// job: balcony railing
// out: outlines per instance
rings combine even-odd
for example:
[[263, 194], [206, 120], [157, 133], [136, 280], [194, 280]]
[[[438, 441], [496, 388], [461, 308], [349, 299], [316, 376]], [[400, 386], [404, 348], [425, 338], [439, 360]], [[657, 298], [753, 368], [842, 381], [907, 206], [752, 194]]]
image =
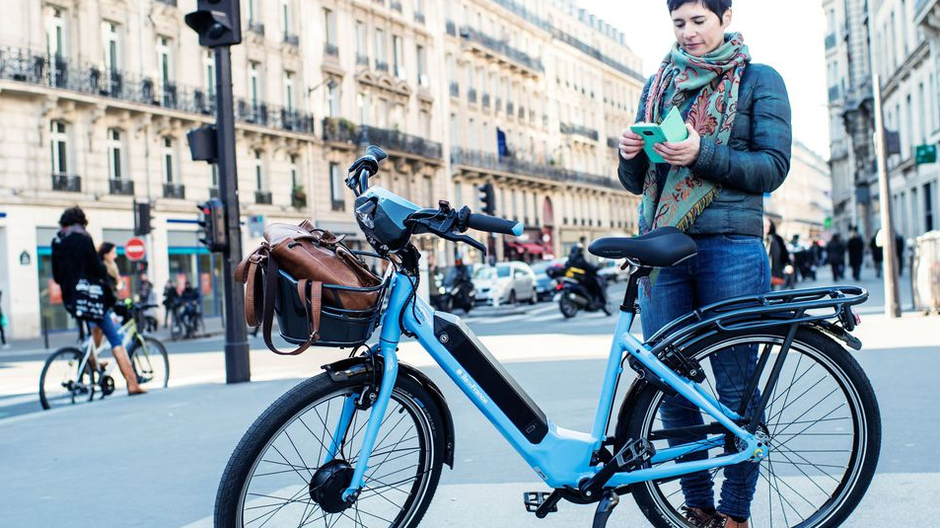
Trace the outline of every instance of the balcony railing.
[[285, 33], [283, 36], [283, 41], [284, 43], [292, 46], [299, 47], [299, 36], [295, 34]]
[[255, 200], [256, 204], [267, 205], [272, 205], [272, 193], [269, 191], [259, 190], [255, 190]]
[[81, 177], [77, 175], [66, 174], [62, 173], [52, 173], [52, 189], [56, 191], [75, 192], [81, 192]]
[[544, 72], [544, 68], [541, 60], [534, 58], [523, 52], [511, 46], [504, 40], [500, 40], [496, 39], [476, 30], [468, 25], [460, 26], [460, 36], [465, 39], [478, 44], [504, 56], [513, 62], [517, 63], [525, 68], [539, 72]]
[[[53, 88], [196, 114], [211, 115], [215, 113], [215, 95], [200, 88], [187, 87], [177, 84], [158, 82], [151, 78], [116, 70], [102, 70], [96, 64], [53, 56], [25, 49], [0, 47], [0, 78]], [[236, 104], [236, 120], [245, 123], [261, 124], [270, 128], [307, 133], [313, 133], [313, 115], [260, 102], [254, 105], [244, 102]]]
[[385, 149], [418, 155], [426, 158], [441, 159], [442, 155], [442, 149], [441, 144], [421, 137], [407, 134], [396, 130], [386, 129], [365, 125], [357, 126], [350, 121], [340, 118], [327, 118], [323, 120], [324, 140], [332, 142], [341, 142], [359, 144], [367, 142], [377, 145]]
[[324, 53], [328, 56], [334, 57], [338, 57], [339, 53], [338, 46], [334, 44], [330, 43], [324, 43]]
[[609, 66], [622, 73], [642, 82], [646, 82], [644, 76], [637, 71], [605, 55], [599, 50], [564, 32], [556, 28], [552, 28], [552, 33], [555, 38], [577, 49], [583, 53]]
[[485, 93], [482, 95], [481, 102], [483, 107], [485, 108], [489, 108], [491, 103], [490, 96], [489, 94]]
[[265, 36], [265, 29], [264, 24], [258, 21], [254, 20], [250, 20], [247, 27], [248, 31], [256, 33], [261, 36]]
[[134, 195], [134, 183], [132, 180], [120, 179], [110, 179], [109, 184], [110, 194], [117, 195], [123, 195], [130, 196]]
[[168, 182], [163, 184], [163, 194], [164, 198], [185, 199], [185, 187], [183, 184], [173, 183]]
[[459, 97], [459, 83], [455, 82], [451, 82], [449, 86], [450, 94], [453, 97]]
[[467, 92], [468, 101], [471, 103], [476, 103], [477, 101], [477, 93], [475, 89], [473, 88], [469, 88]]
[[500, 157], [495, 154], [457, 147], [451, 150], [451, 164], [503, 172], [550, 180], [562, 183], [575, 182], [611, 188], [617, 188], [621, 185], [609, 177], [558, 168], [554, 166], [519, 159], [512, 157]]
[[370, 63], [368, 55], [358, 54], [357, 53], [356, 59], [357, 65], [363, 65], [367, 66]]
[[579, 125], [575, 125], [562, 123], [560, 125], [560, 132], [567, 135], [579, 135], [590, 139], [596, 142], [599, 138], [599, 134], [597, 130]]
[[832, 34], [828, 34], [825, 38], [825, 49], [828, 51], [836, 46], [837, 38], [833, 32]]

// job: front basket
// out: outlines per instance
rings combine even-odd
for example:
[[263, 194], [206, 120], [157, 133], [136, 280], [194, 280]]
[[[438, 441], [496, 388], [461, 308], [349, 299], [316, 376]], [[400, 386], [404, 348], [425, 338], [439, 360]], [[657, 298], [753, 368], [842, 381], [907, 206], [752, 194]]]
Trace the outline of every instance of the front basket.
[[[352, 310], [339, 308], [322, 304], [319, 333], [320, 337], [312, 346], [343, 347], [354, 347], [365, 343], [372, 335], [379, 319], [384, 296], [385, 282], [376, 286], [361, 288], [327, 284], [323, 284], [324, 299], [335, 296], [326, 294], [331, 290], [335, 293], [340, 291], [350, 294], [378, 294], [376, 304], [367, 310]], [[297, 290], [297, 281], [284, 271], [279, 271], [278, 289], [275, 302], [275, 312], [278, 322], [280, 335], [288, 342], [297, 345], [306, 343], [309, 337], [309, 324], [305, 303], [309, 306], [308, 298], [301, 300]]]

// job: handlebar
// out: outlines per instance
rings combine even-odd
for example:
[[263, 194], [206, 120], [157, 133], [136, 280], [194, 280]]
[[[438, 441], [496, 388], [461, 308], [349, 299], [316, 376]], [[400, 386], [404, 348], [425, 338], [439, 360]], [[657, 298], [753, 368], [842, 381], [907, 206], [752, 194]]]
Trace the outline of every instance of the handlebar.
[[523, 234], [524, 226], [521, 222], [514, 222], [503, 218], [480, 214], [469, 214], [467, 220], [467, 227], [475, 230], [509, 235], [520, 236]]
[[346, 180], [346, 185], [358, 196], [368, 189], [368, 181], [369, 177], [374, 175], [378, 172], [379, 164], [387, 158], [388, 154], [378, 146], [373, 145], [369, 145], [366, 150], [365, 154], [354, 162], [349, 168], [347, 172], [348, 176]]

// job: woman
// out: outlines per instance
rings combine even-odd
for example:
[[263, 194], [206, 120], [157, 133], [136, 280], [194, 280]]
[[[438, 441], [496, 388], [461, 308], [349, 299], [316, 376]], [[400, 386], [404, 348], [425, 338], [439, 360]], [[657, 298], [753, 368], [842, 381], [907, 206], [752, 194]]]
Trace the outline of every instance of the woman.
[[[76, 206], [65, 210], [59, 220], [61, 229], [52, 243], [52, 268], [54, 280], [61, 286], [64, 306], [74, 316], [75, 288], [81, 279], [107, 286], [111, 280], [105, 266], [96, 251], [91, 237], [86, 231], [87, 219], [82, 209]], [[101, 320], [90, 324], [102, 331], [112, 347], [112, 353], [127, 384], [129, 395], [146, 393], [139, 385], [116, 325], [109, 309]], [[93, 354], [90, 360], [95, 369], [95, 359]], [[115, 298], [111, 298], [109, 303], [113, 304]]]
[[[687, 124], [688, 138], [682, 142], [657, 144], [654, 148], [668, 163], [652, 164], [643, 150], [643, 138], [627, 129], [620, 140], [620, 180], [628, 191], [643, 196], [639, 213], [641, 234], [662, 226], [676, 226], [694, 238], [698, 247], [698, 255], [677, 267], [664, 269], [643, 285], [640, 301], [644, 335], [649, 338], [669, 321], [698, 307], [733, 296], [764, 293], [770, 290], [769, 263], [762, 240], [763, 195], [780, 187], [789, 170], [791, 137], [790, 108], [783, 80], [770, 66], [752, 64], [741, 34], [724, 34], [732, 19], [731, 0], [667, 0], [677, 40], [656, 74], [647, 82], [639, 102], [637, 121], [659, 122], [673, 106], [678, 107]], [[708, 471], [685, 476], [681, 480], [687, 518], [695, 526], [747, 528], [751, 502], [759, 475], [757, 464], [743, 463], [724, 469], [725, 479], [716, 508], [712, 479]], [[738, 408], [746, 381], [756, 366], [757, 351], [750, 347], [737, 347], [714, 354], [711, 361], [720, 400], [731, 409]], [[681, 399], [669, 398], [660, 409], [667, 428], [701, 424], [701, 413], [688, 410]], [[747, 408], [755, 408], [759, 397], [756, 393]], [[746, 368], [727, 369], [732, 363]]]
[[108, 282], [112, 290], [115, 299], [120, 298], [120, 292], [124, 286], [123, 280], [116, 263], [117, 253], [115, 244], [108, 242], [102, 242], [98, 248], [98, 255], [106, 268], [109, 281]]
[[789, 264], [790, 260], [790, 256], [783, 238], [777, 234], [775, 224], [769, 219], [765, 219], [765, 233], [764, 244], [769, 258], [771, 277], [771, 286], [775, 289], [783, 289], [787, 284], [787, 277], [786, 268]]

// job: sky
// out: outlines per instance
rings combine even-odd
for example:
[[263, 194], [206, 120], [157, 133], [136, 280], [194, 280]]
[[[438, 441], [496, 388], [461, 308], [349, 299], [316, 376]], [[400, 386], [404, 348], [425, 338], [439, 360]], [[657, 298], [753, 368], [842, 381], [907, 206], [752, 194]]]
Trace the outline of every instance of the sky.
[[[826, 28], [825, 16], [820, 0], [789, 0], [785, 2], [769, 2], [765, 0], [733, 0], [731, 30], [740, 32], [749, 48], [753, 61], [770, 65], [780, 72], [787, 86], [793, 115], [792, 122], [794, 138], [828, 159], [829, 145], [828, 92], [824, 43]], [[643, 61], [643, 75], [648, 76], [655, 72], [675, 39], [665, 0], [578, 0], [579, 5], [625, 33], [626, 43]]]

